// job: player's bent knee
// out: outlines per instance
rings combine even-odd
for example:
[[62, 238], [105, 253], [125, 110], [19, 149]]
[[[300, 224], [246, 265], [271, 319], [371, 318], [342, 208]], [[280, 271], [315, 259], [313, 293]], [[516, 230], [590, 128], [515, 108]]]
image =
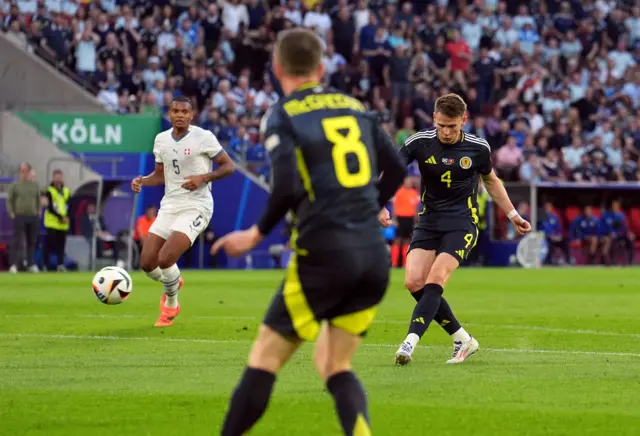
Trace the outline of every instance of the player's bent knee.
[[178, 260], [179, 256], [169, 250], [163, 249], [158, 255], [158, 262], [157, 260], [158, 265], [161, 269], [165, 269], [170, 267], [175, 264]]
[[418, 276], [413, 276], [405, 277], [405, 287], [412, 293], [416, 292], [423, 288], [425, 284], [422, 275]]
[[158, 265], [151, 261], [151, 259], [146, 259], [142, 258], [140, 262], [140, 268], [146, 273], [153, 271], [156, 267]]
[[140, 268], [146, 273], [147, 273], [154, 270], [154, 269], [158, 267], [158, 261], [156, 256], [154, 255], [145, 255], [144, 252], [141, 256], [140, 263]]
[[439, 269], [437, 270], [432, 270], [427, 279], [428, 283], [432, 283], [437, 284], [443, 287], [447, 280], [447, 278], [448, 274], [443, 270]]

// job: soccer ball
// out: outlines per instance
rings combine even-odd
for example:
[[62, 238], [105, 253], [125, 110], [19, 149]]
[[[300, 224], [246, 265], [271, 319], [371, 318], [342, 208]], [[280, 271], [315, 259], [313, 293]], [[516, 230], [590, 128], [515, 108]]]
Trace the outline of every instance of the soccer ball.
[[95, 295], [101, 303], [112, 305], [119, 304], [128, 298], [132, 289], [132, 280], [128, 273], [123, 269], [115, 266], [110, 266], [102, 269], [95, 275], [92, 281], [92, 287]]

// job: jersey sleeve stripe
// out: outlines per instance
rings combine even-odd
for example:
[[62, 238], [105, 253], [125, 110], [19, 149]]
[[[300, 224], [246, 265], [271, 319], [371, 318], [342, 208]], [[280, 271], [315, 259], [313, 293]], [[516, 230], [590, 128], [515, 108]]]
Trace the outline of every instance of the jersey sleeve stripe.
[[435, 130], [431, 131], [419, 132], [413, 135], [406, 139], [404, 145], [408, 145], [415, 140], [423, 138], [433, 138], [437, 135], [436, 134]]
[[215, 160], [224, 153], [226, 152], [224, 151], [226, 150], [222, 149], [219, 151], [209, 159], [214, 160]]
[[480, 144], [488, 148], [489, 151], [491, 151], [491, 147], [485, 139], [474, 136], [469, 135], [467, 134], [465, 138], [466, 139], [470, 142]]

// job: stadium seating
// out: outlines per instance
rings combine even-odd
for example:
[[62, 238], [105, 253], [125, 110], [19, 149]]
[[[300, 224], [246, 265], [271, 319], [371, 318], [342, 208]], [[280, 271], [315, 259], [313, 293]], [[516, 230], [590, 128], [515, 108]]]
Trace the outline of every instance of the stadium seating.
[[[313, 27], [326, 42], [326, 83], [358, 96], [378, 115], [392, 136], [408, 114], [419, 130], [430, 126], [429, 113], [436, 97], [447, 91], [459, 92], [469, 101], [469, 130], [488, 138], [494, 153], [504, 145], [508, 136], [516, 136], [525, 161], [533, 153], [537, 180], [638, 180], [637, 163], [640, 155], [640, 101], [638, 97], [640, 44], [628, 1], [619, 3], [616, 9], [588, 8], [578, 2], [570, 2], [568, 19], [552, 6], [543, 17], [536, 3], [517, 7], [508, 2], [495, 11], [496, 1], [484, 7], [449, 4], [449, 10], [421, 2], [409, 3], [410, 16], [403, 5], [378, 1], [361, 8], [353, 2], [324, 2], [320, 12], [310, 10], [317, 2], [294, 2], [295, 9], [283, 9], [278, 1], [250, 3], [237, 7], [221, 1], [216, 8], [201, 2], [191, 8], [176, 6], [161, 11], [150, 2], [137, 2], [132, 10], [119, 1], [69, 2], [44, 2], [37, 11], [30, 10], [32, 2], [3, 2], [0, 24], [7, 36], [26, 49], [30, 43], [37, 53], [82, 84], [111, 110], [120, 113], [166, 113], [166, 95], [187, 94], [198, 104], [198, 123], [218, 133], [225, 142], [239, 134], [230, 113], [240, 117], [237, 124], [245, 127], [250, 145], [256, 142], [256, 126], [267, 105], [278, 97], [268, 61], [270, 46], [280, 30], [297, 25]], [[607, 50], [593, 51], [602, 31], [608, 32]], [[600, 173], [593, 169], [600, 148], [604, 153], [605, 169]], [[460, 48], [468, 48], [473, 57], [471, 63], [457, 55]], [[412, 89], [410, 95], [393, 95], [406, 82]], [[588, 69], [587, 53], [595, 52], [595, 68]], [[349, 12], [346, 23], [337, 18], [342, 7]], [[582, 154], [590, 156], [584, 167], [578, 166]], [[596, 17], [596, 9], [617, 19]], [[454, 22], [445, 23], [446, 12], [453, 12]], [[578, 29], [578, 41], [572, 39], [570, 29]], [[406, 55], [394, 50], [399, 46], [407, 48]], [[499, 127], [504, 119], [510, 123], [504, 130]], [[559, 161], [547, 152], [557, 150]], [[606, 68], [608, 61], [614, 62], [612, 72]], [[600, 114], [596, 123], [590, 121], [595, 113]], [[596, 23], [602, 27], [595, 31], [589, 26]], [[373, 37], [379, 27], [382, 39]], [[511, 28], [502, 25], [510, 17]], [[528, 171], [512, 173], [527, 177]], [[131, 79], [140, 73], [141, 82]], [[379, 46], [384, 52], [371, 53]], [[562, 109], [558, 118], [553, 109]], [[613, 27], [617, 20], [625, 25]]]

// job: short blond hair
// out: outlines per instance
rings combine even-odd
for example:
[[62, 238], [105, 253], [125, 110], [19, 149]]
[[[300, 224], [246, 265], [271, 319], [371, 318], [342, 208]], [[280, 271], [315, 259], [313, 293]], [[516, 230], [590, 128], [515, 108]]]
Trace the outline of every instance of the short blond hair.
[[296, 77], [306, 77], [314, 73], [317, 69], [321, 62], [324, 50], [323, 44], [317, 34], [310, 30], [302, 28], [294, 28], [281, 32], [275, 46], [275, 60], [283, 67], [285, 75]]
[[435, 103], [435, 112], [446, 116], [452, 118], [456, 118], [463, 117], [467, 110], [467, 106], [463, 99], [459, 95], [454, 93], [449, 93], [451, 94], [446, 94], [438, 98]]

